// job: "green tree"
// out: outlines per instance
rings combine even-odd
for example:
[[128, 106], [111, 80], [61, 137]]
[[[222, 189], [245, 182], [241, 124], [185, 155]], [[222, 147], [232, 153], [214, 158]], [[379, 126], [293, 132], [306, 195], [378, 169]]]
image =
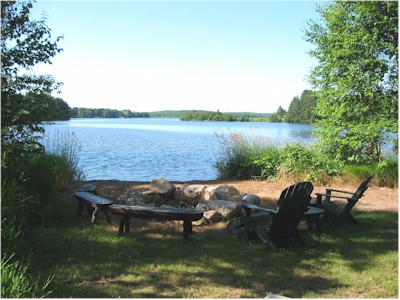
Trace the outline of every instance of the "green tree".
[[30, 13], [32, 2], [18, 1], [1, 1], [1, 116], [2, 158], [4, 164], [7, 157], [25, 154], [30, 151], [38, 150], [40, 146], [37, 141], [39, 137], [38, 133], [43, 133], [41, 122], [44, 118], [44, 113], [48, 103], [42, 102], [36, 97], [27, 97], [28, 94], [49, 94], [60, 86], [50, 75], [36, 75], [31, 71], [37, 63], [51, 63], [51, 58], [62, 50], [56, 45], [62, 37], [51, 40], [50, 30], [45, 23], [46, 19], [43, 17], [39, 20], [31, 20]]
[[300, 98], [297, 96], [293, 98], [289, 106], [287, 116], [287, 122], [292, 123], [300, 123], [301, 107], [301, 105]]
[[317, 91], [317, 101], [316, 112], [320, 119], [317, 123], [317, 129], [316, 133], [320, 140], [321, 147], [327, 154], [345, 161], [361, 162], [370, 161], [379, 161], [382, 154], [381, 149], [387, 133], [392, 132], [397, 133], [398, 123], [398, 3], [389, 1], [336, 1], [317, 7], [320, 17], [318, 21], [310, 21], [305, 32], [306, 40], [315, 46], [309, 53], [318, 60], [318, 65], [312, 69], [309, 78], [310, 82]]
[[284, 110], [280, 105], [276, 113], [274, 113], [271, 117], [271, 122], [284, 122], [286, 117], [287, 112], [288, 111]]

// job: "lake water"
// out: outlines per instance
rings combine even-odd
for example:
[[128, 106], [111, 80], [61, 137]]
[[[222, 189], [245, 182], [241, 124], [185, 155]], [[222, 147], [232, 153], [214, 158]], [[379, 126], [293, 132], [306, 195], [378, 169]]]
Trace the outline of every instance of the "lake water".
[[144, 119], [73, 119], [69, 121], [61, 121], [45, 126], [46, 132], [45, 147], [49, 148], [53, 140], [63, 132], [74, 133], [81, 146], [78, 154], [80, 166], [86, 176], [86, 180], [106, 180], [110, 179], [136, 181], [150, 181], [155, 178], [162, 177], [171, 181], [206, 180], [212, 180], [217, 178], [217, 171], [214, 166], [222, 148], [217, 134], [227, 134], [238, 131], [247, 136], [257, 137], [262, 140], [266, 139], [273, 143], [280, 144], [296, 141], [309, 144], [313, 142], [312, 126], [303, 124], [228, 122], [207, 122], [181, 121], [177, 119], [146, 118]]

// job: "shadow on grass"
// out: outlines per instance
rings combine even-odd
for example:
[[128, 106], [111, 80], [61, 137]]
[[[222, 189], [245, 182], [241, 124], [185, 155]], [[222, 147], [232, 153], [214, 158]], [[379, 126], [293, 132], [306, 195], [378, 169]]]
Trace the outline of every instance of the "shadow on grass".
[[357, 273], [371, 267], [371, 259], [382, 254], [397, 250], [397, 213], [357, 213], [356, 217], [362, 225], [349, 228], [340, 228], [324, 227], [324, 232], [319, 235], [303, 234], [308, 247], [303, 249], [294, 247], [273, 252], [261, 243], [246, 244], [240, 235], [227, 235], [218, 230], [198, 233], [194, 227], [194, 236], [188, 241], [182, 239], [181, 232], [171, 233], [163, 228], [166, 224], [160, 223], [160, 228], [138, 230], [123, 236], [118, 236], [114, 227], [111, 231], [108, 225], [91, 226], [85, 218], [80, 220], [69, 218], [75, 210], [71, 207], [70, 211], [66, 211], [64, 216], [68, 221], [45, 230], [34, 232], [26, 242], [32, 251], [31, 262], [34, 270], [42, 274], [56, 274], [51, 286], [53, 292], [52, 297], [108, 298], [117, 297], [133, 297], [148, 298], [165, 297], [214, 298], [265, 297], [267, 293], [281, 294], [289, 297], [302, 297], [306, 291], [313, 291], [317, 297], [322, 296], [324, 291], [349, 287], [347, 282], [329, 273], [329, 269], [338, 259]]

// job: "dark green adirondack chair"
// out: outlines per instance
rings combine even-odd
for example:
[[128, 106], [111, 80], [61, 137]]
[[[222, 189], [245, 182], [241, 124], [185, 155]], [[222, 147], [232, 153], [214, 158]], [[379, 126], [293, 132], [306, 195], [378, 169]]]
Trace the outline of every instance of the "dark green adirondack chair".
[[[352, 192], [335, 189], [327, 188], [325, 193], [316, 193], [317, 198], [312, 201], [312, 205], [318, 207], [323, 208], [325, 211], [324, 219], [325, 218], [331, 223], [336, 226], [353, 225], [358, 224], [358, 221], [350, 214], [351, 210], [362, 196], [363, 196], [365, 191], [368, 189], [368, 185], [373, 176], [369, 176], [363, 180], [355, 192]], [[345, 205], [341, 205], [334, 202], [332, 202], [339, 199], [346, 199], [347, 203]]]
[[[309, 182], [302, 182], [291, 186], [283, 190], [278, 201], [277, 209], [273, 210], [259, 207], [242, 201], [242, 205], [246, 212], [245, 223], [245, 236], [247, 241], [249, 241], [250, 231], [255, 232], [260, 239], [274, 250], [280, 247], [289, 246], [290, 244], [297, 243], [304, 245], [304, 242], [298, 232], [297, 227], [304, 214], [307, 210], [311, 199], [310, 195], [313, 189], [313, 185]], [[255, 213], [260, 210], [263, 213]]]

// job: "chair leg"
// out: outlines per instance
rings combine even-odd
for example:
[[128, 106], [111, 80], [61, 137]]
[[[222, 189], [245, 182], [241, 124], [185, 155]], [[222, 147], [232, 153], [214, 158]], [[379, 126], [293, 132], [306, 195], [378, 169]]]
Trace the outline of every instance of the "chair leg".
[[349, 214], [346, 216], [346, 220], [352, 225], [359, 225], [359, 222], [350, 214]]
[[266, 228], [255, 227], [255, 232], [262, 242], [270, 247], [273, 251], [277, 251], [277, 247], [272, 240], [270, 235]]

